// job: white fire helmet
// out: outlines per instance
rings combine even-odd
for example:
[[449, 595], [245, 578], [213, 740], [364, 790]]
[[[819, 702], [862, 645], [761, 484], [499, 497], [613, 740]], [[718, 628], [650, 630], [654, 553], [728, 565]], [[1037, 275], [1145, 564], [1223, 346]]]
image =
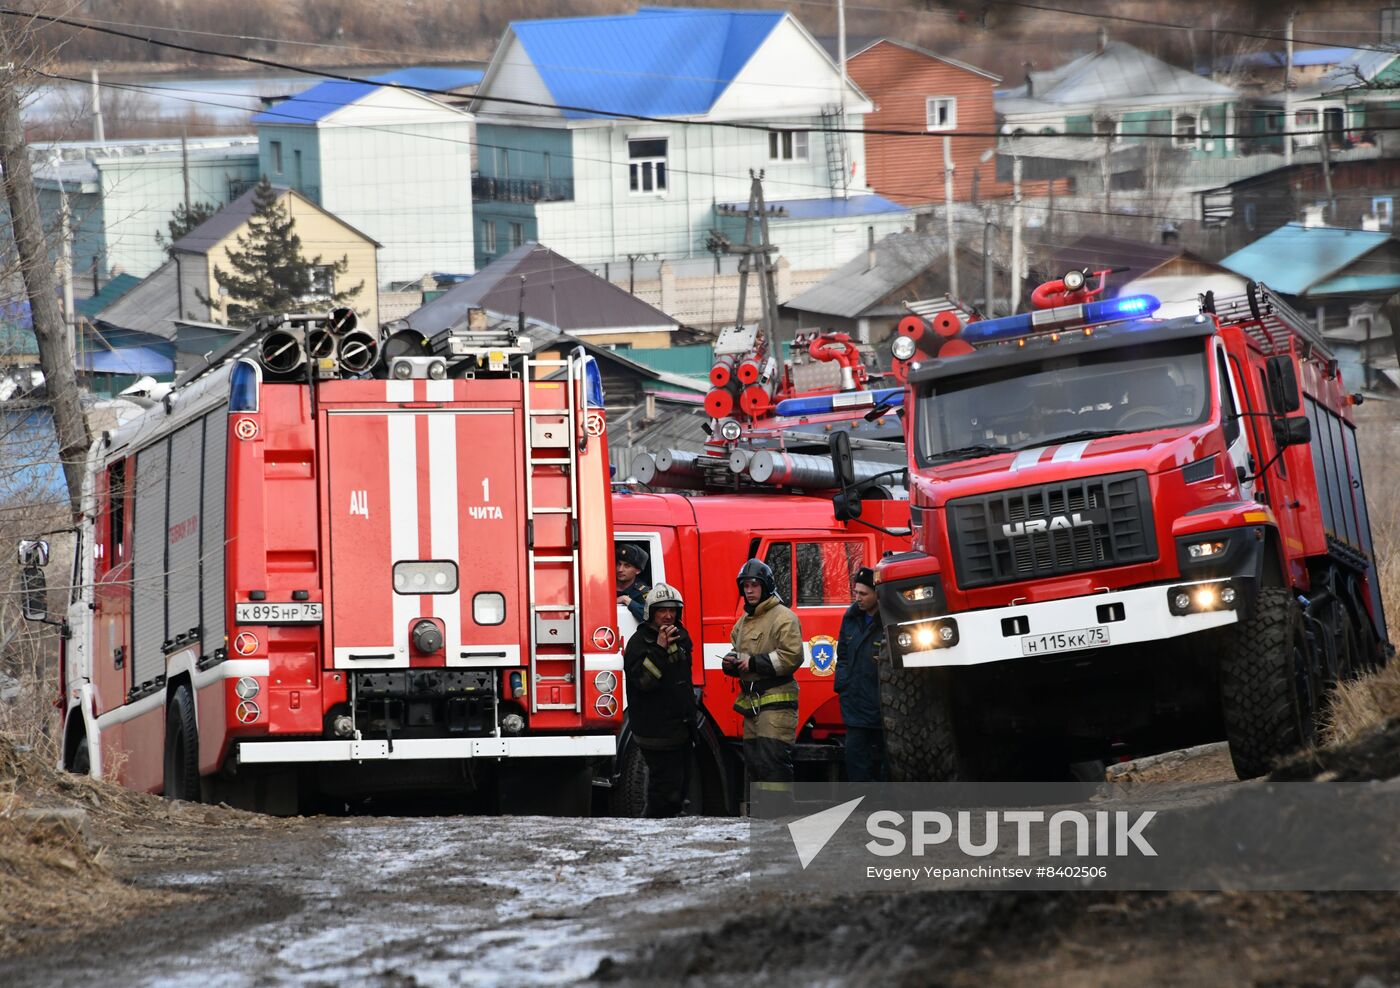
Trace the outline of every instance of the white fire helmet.
[[657, 583], [647, 593], [644, 599], [646, 620], [650, 621], [653, 608], [657, 606], [672, 606], [676, 608], [678, 622], [680, 612], [683, 607], [683, 601], [679, 592], [673, 587], [664, 583]]

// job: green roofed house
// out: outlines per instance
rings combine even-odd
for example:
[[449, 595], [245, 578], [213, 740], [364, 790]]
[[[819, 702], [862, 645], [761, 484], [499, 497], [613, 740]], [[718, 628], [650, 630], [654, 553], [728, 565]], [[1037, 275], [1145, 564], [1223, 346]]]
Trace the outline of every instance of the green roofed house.
[[996, 107], [1004, 135], [1088, 134], [1112, 129], [1120, 143], [1133, 144], [1171, 134], [1170, 146], [1193, 157], [1234, 157], [1238, 152], [1233, 134], [1240, 95], [1232, 88], [1167, 63], [1125, 42], [1109, 41], [1101, 31], [1097, 49], [1049, 70], [1028, 72], [1024, 84], [996, 93]]
[[1381, 310], [1400, 290], [1400, 243], [1387, 232], [1288, 223], [1220, 261], [1220, 265], [1283, 295], [1302, 312], [1311, 316], [1337, 353], [1347, 385], [1356, 388], [1381, 388], [1392, 392], [1400, 383], [1400, 374], [1392, 341], [1392, 325]]

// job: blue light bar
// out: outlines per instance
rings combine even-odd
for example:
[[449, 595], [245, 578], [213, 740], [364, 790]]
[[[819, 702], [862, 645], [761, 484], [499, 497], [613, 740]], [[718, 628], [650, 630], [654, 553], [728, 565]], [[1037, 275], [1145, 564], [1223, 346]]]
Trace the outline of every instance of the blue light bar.
[[890, 388], [873, 390], [842, 392], [818, 396], [786, 399], [778, 403], [774, 414], [781, 417], [791, 417], [824, 414], [846, 410], [855, 410], [872, 407], [879, 404], [892, 408], [902, 405], [904, 400], [904, 388]]
[[974, 345], [1017, 338], [1038, 332], [1147, 316], [1161, 306], [1160, 300], [1150, 295], [1134, 295], [1114, 299], [1058, 307], [970, 323], [962, 331], [961, 338]]
[[261, 371], [257, 364], [247, 359], [240, 359], [235, 361], [230, 371], [229, 382], [230, 393], [229, 412], [257, 412], [259, 408], [259, 395], [261, 379]]

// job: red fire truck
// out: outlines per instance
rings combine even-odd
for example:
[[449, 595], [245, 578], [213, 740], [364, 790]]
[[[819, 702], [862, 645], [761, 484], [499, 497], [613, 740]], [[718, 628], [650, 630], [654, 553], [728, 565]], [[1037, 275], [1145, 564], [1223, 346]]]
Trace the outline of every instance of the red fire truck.
[[[621, 666], [614, 620], [608, 464], [600, 385], [582, 350], [538, 358], [515, 333], [478, 327], [425, 339], [410, 333], [389, 338], [383, 349], [342, 310], [331, 317], [289, 317], [253, 329], [159, 400], [132, 406], [118, 428], [102, 435], [91, 450], [73, 593], [64, 618], [63, 765], [183, 799], [216, 798], [287, 812], [316, 792], [338, 796], [437, 786], [500, 796], [508, 808], [586, 811], [596, 762], [612, 758], [621, 721]], [[42, 587], [46, 546], [24, 545], [28, 617], [45, 620]]]
[[[866, 388], [869, 375], [850, 341], [828, 334], [802, 338], [781, 370], [754, 328], [725, 330], [716, 345], [715, 389], [706, 404], [712, 415], [710, 441], [700, 454], [665, 449], [634, 464], [645, 489], [620, 485], [613, 498], [614, 538], [640, 546], [651, 557], [645, 582], [663, 581], [680, 589], [685, 602], [685, 622], [696, 643], [692, 680], [703, 708], [691, 778], [691, 808], [713, 814], [734, 813], [745, 799], [741, 716], [733, 710], [738, 681], [721, 673], [720, 658], [730, 650], [730, 632], [742, 610], [734, 576], [748, 558], [763, 558], [773, 570], [780, 594], [801, 620], [806, 662], [796, 675], [800, 685], [799, 735], [794, 757], [799, 778], [834, 778], [839, 771], [843, 726], [833, 684], [840, 619], [851, 603], [854, 572], [890, 553], [908, 550], [909, 505], [903, 488], [906, 463], [902, 427], [880, 400], [891, 393]], [[830, 495], [839, 485], [826, 445], [831, 430], [842, 430], [859, 455], [857, 483], [865, 499], [861, 521], [837, 518]], [[613, 781], [614, 809], [625, 815], [641, 814], [646, 768], [624, 728]], [[636, 625], [621, 607], [617, 617], [624, 639]], [[668, 488], [679, 493], [654, 493], [650, 488]]]
[[937, 780], [1062, 772], [1066, 766], [1227, 738], [1237, 774], [1250, 778], [1314, 739], [1325, 692], [1336, 682], [1385, 661], [1389, 652], [1351, 408], [1361, 397], [1345, 393], [1336, 361], [1307, 322], [1261, 286], [1223, 302], [1206, 295], [1196, 318], [1150, 319], [1159, 302], [1148, 296], [1100, 300], [1105, 272], [1074, 272], [1036, 294], [1041, 307], [1030, 313], [963, 324], [955, 315], [904, 319], [893, 346], [897, 372], [907, 376], [906, 422], [912, 478], [913, 551], [884, 559], [878, 570], [880, 602], [895, 665], [883, 687], [890, 760], [901, 778]]

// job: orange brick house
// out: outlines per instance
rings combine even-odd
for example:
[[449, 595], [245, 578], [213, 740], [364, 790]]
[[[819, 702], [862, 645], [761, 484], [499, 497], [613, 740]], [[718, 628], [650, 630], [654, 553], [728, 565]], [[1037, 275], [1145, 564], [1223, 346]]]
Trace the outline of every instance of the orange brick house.
[[[1000, 76], [899, 40], [881, 39], [846, 59], [849, 77], [877, 106], [864, 119], [866, 129], [923, 130], [930, 136], [923, 138], [866, 133], [865, 138], [868, 183], [877, 193], [904, 205], [943, 203], [945, 194], [942, 132], [972, 132], [986, 136], [951, 137], [951, 149], [954, 162], [954, 200], [965, 202], [977, 198], [1009, 197], [1012, 193], [1010, 182], [997, 182], [995, 156], [997, 125], [993, 93]], [[1049, 183], [1044, 181], [1023, 182], [1023, 197], [1047, 195]]]

